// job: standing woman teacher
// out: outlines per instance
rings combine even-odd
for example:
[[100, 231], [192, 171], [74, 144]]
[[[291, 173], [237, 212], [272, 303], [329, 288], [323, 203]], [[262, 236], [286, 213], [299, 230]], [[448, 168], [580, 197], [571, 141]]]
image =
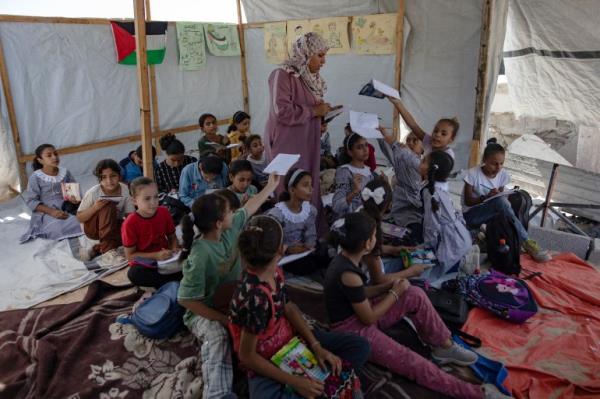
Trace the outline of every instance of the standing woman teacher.
[[293, 55], [277, 69], [272, 72], [269, 78], [270, 101], [269, 114], [265, 130], [265, 148], [266, 156], [269, 161], [280, 153], [301, 154], [297, 166], [311, 173], [313, 182], [312, 203], [317, 209], [321, 207], [319, 171], [320, 172], [320, 134], [321, 119], [330, 109], [330, 105], [322, 100], [326, 90], [326, 83], [319, 74], [319, 70], [325, 63], [325, 56], [328, 49], [326, 42], [320, 35], [310, 32], [300, 37], [293, 45]]

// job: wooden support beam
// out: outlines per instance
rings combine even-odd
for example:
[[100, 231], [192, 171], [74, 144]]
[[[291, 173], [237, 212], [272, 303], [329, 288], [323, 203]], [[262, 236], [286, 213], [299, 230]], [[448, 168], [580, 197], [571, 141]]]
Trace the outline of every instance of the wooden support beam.
[[147, 60], [146, 47], [145, 7], [144, 0], [134, 0], [134, 14], [135, 18], [134, 22], [135, 28], [136, 54], [136, 65], [138, 82], [140, 109], [140, 118], [144, 176], [153, 178], [152, 136], [151, 123], [151, 116], [149, 92], [148, 67]]
[[[60, 155], [65, 155], [95, 150], [97, 149], [140, 141], [140, 134], [129, 135], [124, 137], [79, 145], [60, 148], [57, 149]], [[198, 125], [194, 124], [180, 127], [162, 130], [159, 132], [153, 134], [152, 138], [159, 138], [169, 133], [175, 134], [195, 131], [200, 129]], [[34, 157], [33, 153], [20, 156], [19, 161], [23, 163], [32, 161]], [[217, 121], [217, 125], [226, 125], [230, 124], [230, 119], [222, 119]]]
[[[405, 9], [405, 0], [398, 0], [398, 6], [396, 26], [396, 52], [395, 71], [394, 75], [395, 81], [395, 89], [396, 87], [400, 93], [401, 87], [402, 63], [404, 39], [403, 28]], [[399, 114], [395, 107], [393, 107], [393, 131], [397, 141], [399, 139]]]
[[243, 21], [242, 14], [241, 4], [241, 0], [237, 0], [238, 28], [239, 39], [240, 47], [240, 62], [241, 74], [242, 92], [243, 108], [246, 113], [249, 113], [249, 95], [247, 74], [246, 59], [245, 55], [246, 51], [245, 46], [245, 38]]
[[488, 62], [490, 33], [491, 13], [493, 0], [484, 0], [483, 3], [479, 55], [479, 63], [477, 79], [475, 111], [473, 133], [469, 162], [469, 168], [476, 166], [478, 164], [481, 150], [481, 139], [486, 126], [483, 125], [486, 103], [485, 99], [488, 91], [487, 82], [489, 73]]
[[559, 171], [559, 164], [554, 163], [552, 169], [550, 179], [546, 196], [544, 203], [542, 205], [542, 215], [540, 225], [540, 227], [544, 227], [546, 217], [551, 206], [551, 200], [554, 192]]
[[[149, 65], [149, 75], [150, 91], [151, 105], [152, 125], [152, 129], [153, 135], [159, 133], [160, 133], [160, 122], [158, 104], [157, 90], [156, 81], [156, 73], [154, 65]], [[150, 0], [145, 0], [145, 4], [146, 20], [151, 22]], [[158, 138], [155, 138], [154, 145], [160, 154], [160, 147]]]
[[[47, 23], [70, 24], [109, 24], [111, 20], [102, 18], [78, 18], [56, 17], [28, 16], [14, 15], [10, 15], [0, 14], [0, 22], [11, 22], [34, 23]], [[132, 21], [129, 19], [123, 19], [123, 21]]]
[[22, 191], [26, 188], [28, 182], [25, 163], [20, 161], [22, 155], [22, 150], [19, 131], [16, 114], [7, 67], [5, 60], [2, 43], [0, 38], [0, 75], [7, 108], [9, 123], [14, 144], [16, 157], [18, 164], [19, 171], [20, 187]]

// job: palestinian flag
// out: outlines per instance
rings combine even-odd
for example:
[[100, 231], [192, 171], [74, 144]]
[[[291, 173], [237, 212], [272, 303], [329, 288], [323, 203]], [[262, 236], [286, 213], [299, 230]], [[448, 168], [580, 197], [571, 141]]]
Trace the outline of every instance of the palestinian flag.
[[[126, 65], [136, 65], [136, 52], [135, 31], [134, 22], [123, 22], [111, 21], [111, 25], [117, 54], [117, 59], [118, 63]], [[147, 60], [148, 64], [158, 64], [162, 63], [165, 55], [166, 47], [166, 40], [167, 22], [146, 22], [146, 30]]]

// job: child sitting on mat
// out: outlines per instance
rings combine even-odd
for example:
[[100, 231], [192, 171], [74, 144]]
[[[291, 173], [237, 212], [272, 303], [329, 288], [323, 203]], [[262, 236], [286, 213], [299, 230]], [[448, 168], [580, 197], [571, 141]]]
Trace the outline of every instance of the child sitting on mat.
[[[318, 329], [311, 329], [297, 306], [287, 298], [285, 288], [283, 274], [278, 266], [279, 259], [283, 256], [285, 249], [283, 229], [276, 220], [268, 216], [256, 216], [250, 220], [239, 238], [239, 249], [246, 266], [230, 305], [230, 329], [233, 337], [234, 347], [244, 368], [248, 370], [249, 398], [276, 398], [319, 397], [325, 392], [329, 398], [331, 386], [335, 384], [333, 392], [342, 384], [350, 384], [350, 391], [358, 390], [358, 382], [349, 368], [360, 369], [366, 361], [370, 347], [364, 339], [355, 335], [328, 332]], [[299, 336], [313, 353], [319, 365], [329, 371], [334, 376], [323, 381], [287, 373], [271, 363], [271, 357], [295, 336]], [[285, 387], [289, 387], [295, 391], [290, 393]], [[346, 361], [347, 365], [342, 365], [342, 359]]]
[[128, 277], [133, 285], [158, 288], [169, 281], [179, 281], [182, 273], [161, 274], [156, 264], [157, 261], [169, 259], [180, 249], [175, 232], [175, 227], [171, 216], [167, 208], [159, 206], [158, 191], [157, 185], [152, 179], [145, 177], [138, 177], [131, 182], [130, 187], [133, 204], [137, 207], [137, 211], [128, 216], [122, 226], [121, 233], [126, 256], [129, 261]]
[[104, 159], [97, 163], [94, 173], [99, 183], [86, 192], [81, 202], [76, 217], [82, 225], [85, 233], [88, 238], [99, 241], [87, 255], [85, 260], [89, 260], [97, 255], [106, 253], [117, 248], [122, 245], [121, 228], [124, 218], [135, 211], [128, 187], [120, 181], [120, 167], [114, 159]]
[[32, 212], [29, 229], [20, 239], [21, 243], [37, 238], [57, 240], [83, 235], [78, 219], [73, 215], [80, 201], [73, 196], [65, 198], [62, 189], [64, 183], [77, 183], [67, 168], [59, 167], [60, 161], [58, 153], [52, 144], [42, 144], [36, 148], [33, 163], [34, 171], [29, 178], [27, 188], [23, 193], [23, 199]]
[[[183, 238], [183, 250], [181, 255], [183, 274], [178, 294], [178, 300], [187, 310], [183, 320], [185, 324], [201, 343], [200, 353], [202, 362], [203, 390], [202, 398], [220, 398], [232, 392], [233, 373], [229, 338], [226, 328], [229, 320], [224, 312], [215, 307], [215, 297], [219, 288], [224, 284], [239, 280], [241, 273], [241, 265], [237, 247], [238, 237], [249, 216], [255, 213], [268, 197], [273, 193], [279, 182], [279, 177], [272, 174], [266, 187], [256, 195], [248, 200], [244, 207], [232, 212], [227, 199], [217, 194], [207, 194], [195, 200], [191, 208], [191, 213], [182, 218], [181, 223]], [[196, 238], [195, 229], [202, 235]]]
[[229, 171], [229, 178], [231, 185], [227, 188], [237, 195], [242, 205], [243, 205], [253, 196], [258, 192], [256, 187], [252, 185], [253, 173], [252, 164], [246, 160], [235, 160], [230, 164]]
[[198, 162], [188, 165], [182, 170], [179, 187], [179, 200], [184, 203], [187, 207], [191, 207], [195, 199], [209, 192], [226, 187], [227, 177], [227, 167], [221, 159], [213, 154], [210, 154], [202, 158]]

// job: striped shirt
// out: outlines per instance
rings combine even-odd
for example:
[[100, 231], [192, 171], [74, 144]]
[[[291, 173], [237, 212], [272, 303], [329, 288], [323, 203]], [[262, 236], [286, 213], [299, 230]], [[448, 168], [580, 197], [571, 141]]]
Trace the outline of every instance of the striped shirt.
[[185, 154], [183, 162], [180, 166], [174, 167], [169, 166], [164, 159], [156, 168], [154, 172], [156, 182], [158, 186], [159, 192], [163, 192], [168, 193], [173, 190], [179, 191], [179, 183], [181, 172], [186, 165], [197, 162], [196, 158]]

